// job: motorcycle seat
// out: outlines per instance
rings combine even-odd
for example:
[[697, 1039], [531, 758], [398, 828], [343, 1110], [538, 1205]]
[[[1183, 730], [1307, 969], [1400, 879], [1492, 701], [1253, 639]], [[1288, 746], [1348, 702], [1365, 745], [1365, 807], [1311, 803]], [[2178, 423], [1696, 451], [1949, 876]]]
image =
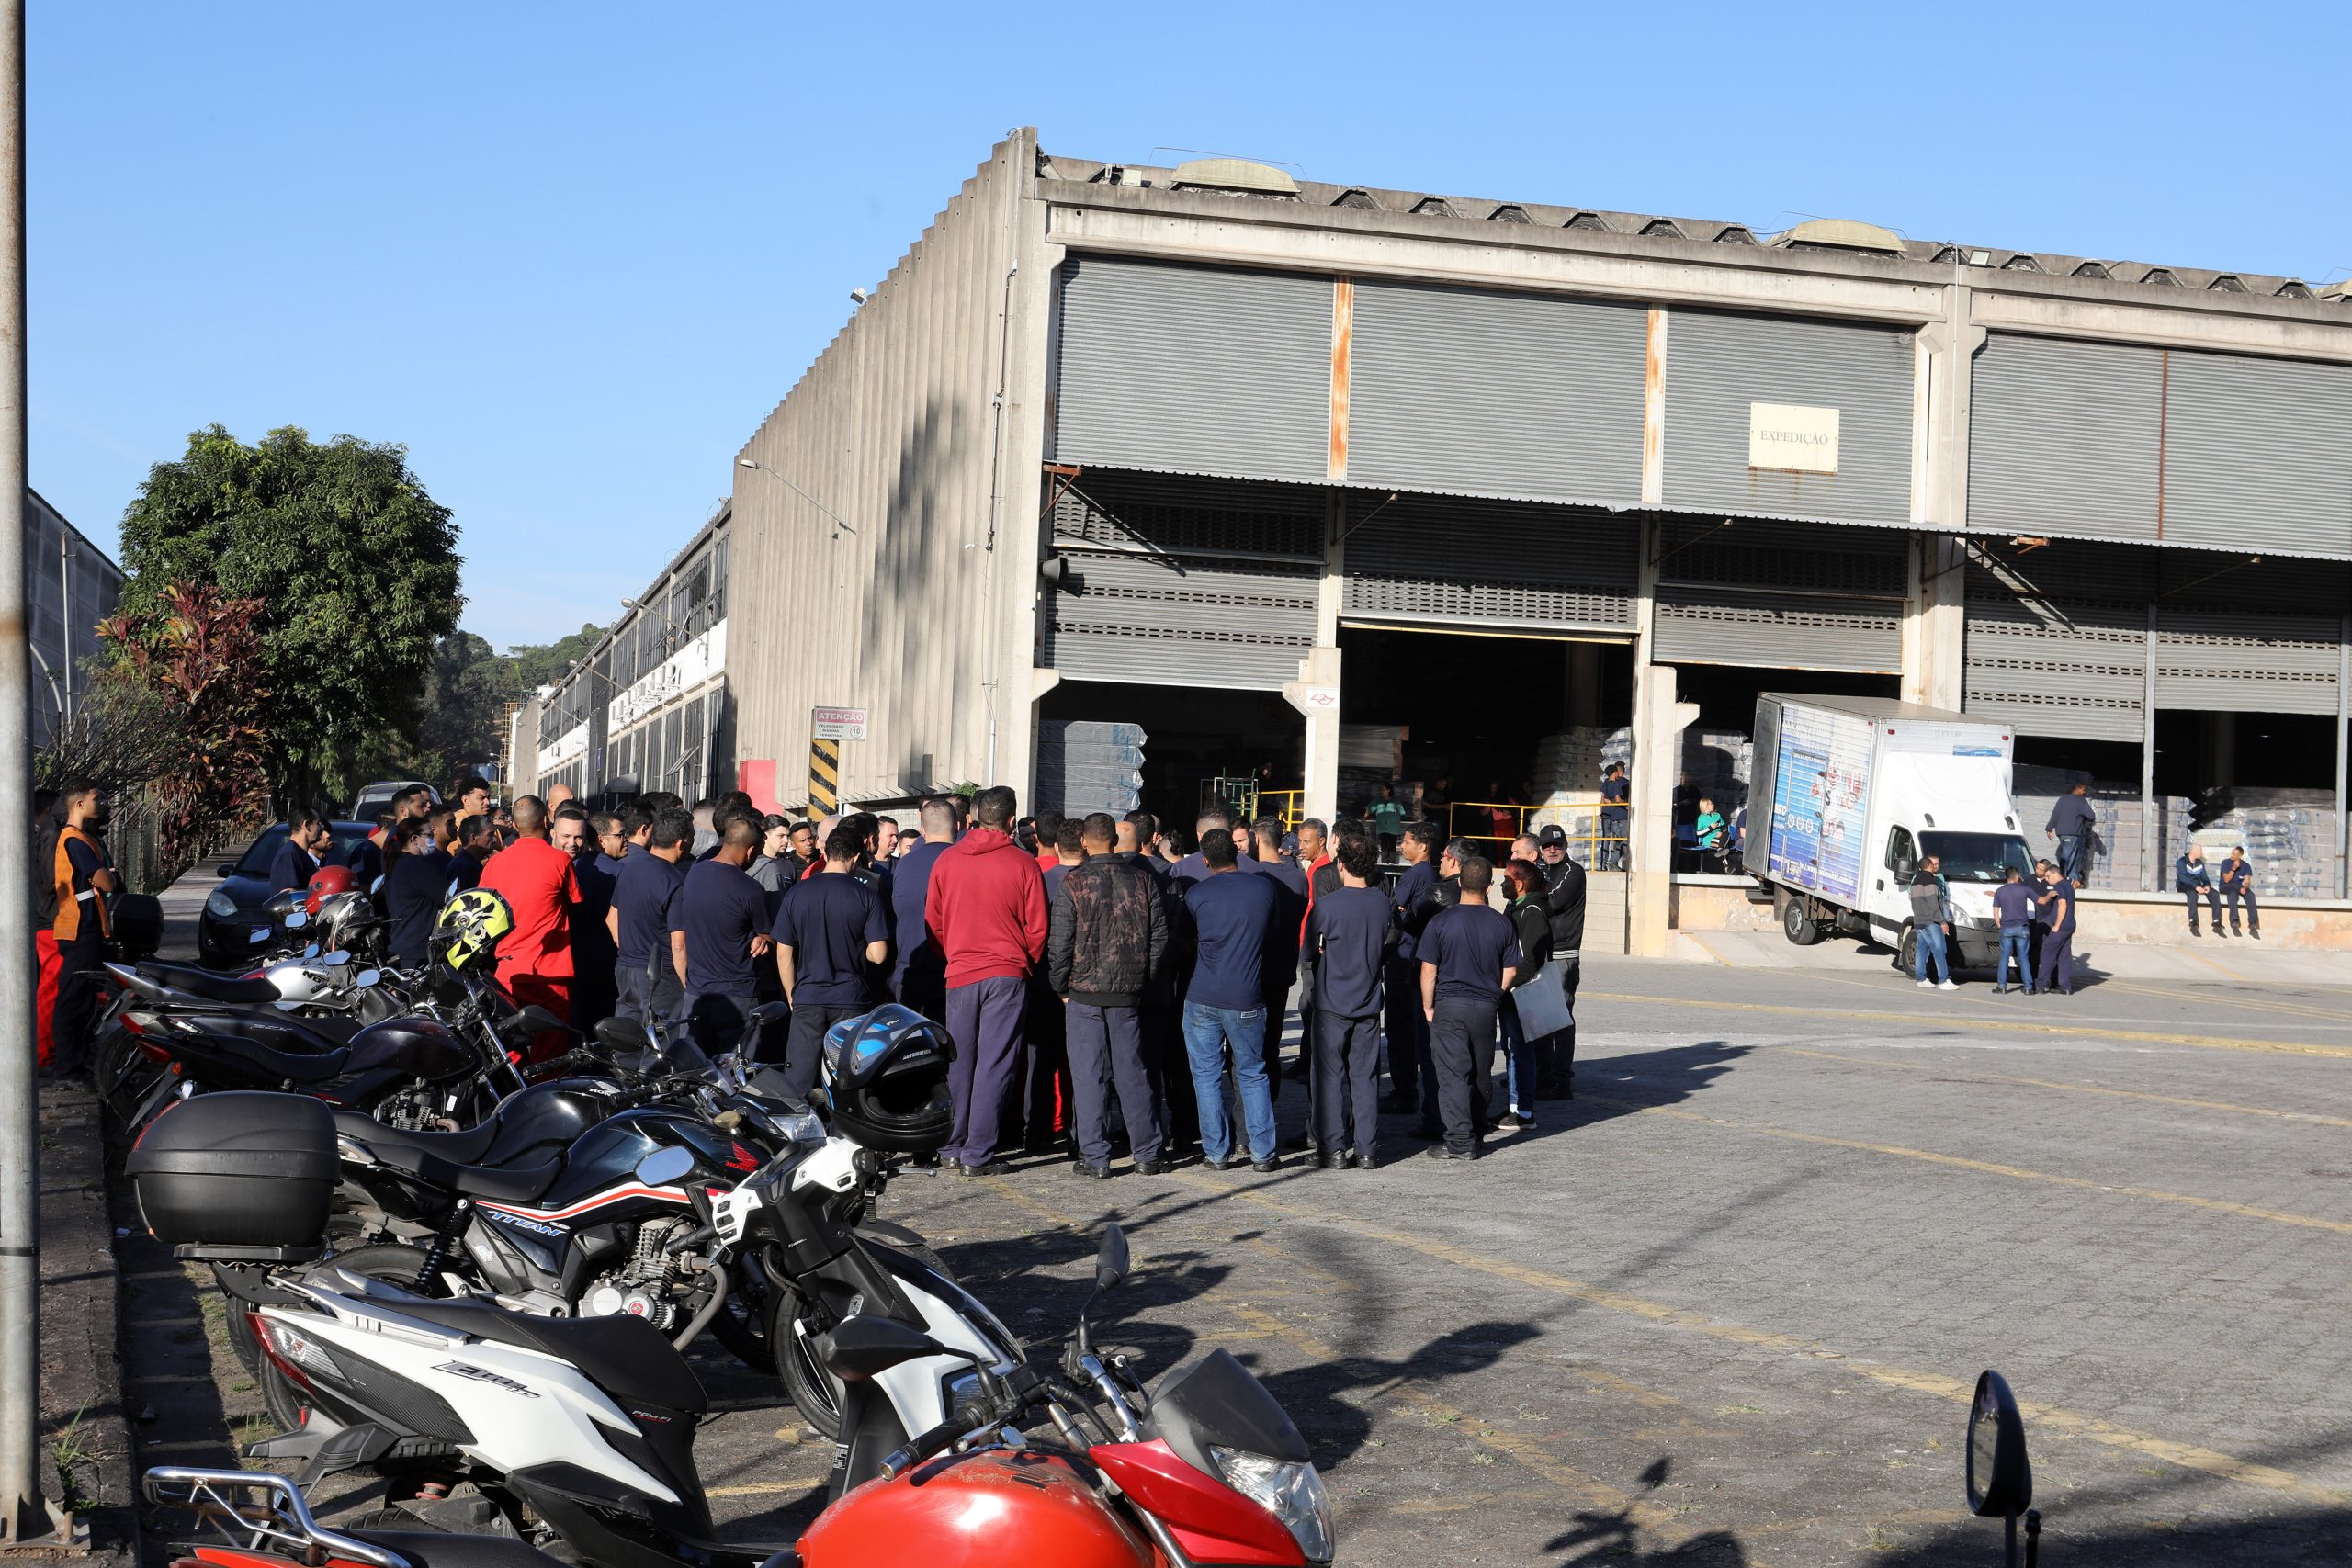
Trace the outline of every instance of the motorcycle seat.
[[523, 1541], [507, 1537], [444, 1532], [433, 1530], [405, 1531], [341, 1531], [352, 1539], [382, 1547], [398, 1554], [414, 1568], [562, 1568], [559, 1560]]
[[139, 974], [175, 991], [217, 1002], [234, 1004], [273, 1004], [280, 999], [277, 987], [266, 979], [225, 976], [198, 966], [147, 958], [135, 965]]
[[402, 1300], [396, 1309], [403, 1314], [481, 1339], [538, 1351], [574, 1365], [621, 1403], [639, 1402], [685, 1414], [701, 1415], [708, 1409], [708, 1397], [689, 1364], [661, 1332], [640, 1319], [623, 1314], [573, 1318], [539, 1317], [513, 1313], [481, 1301]]
[[380, 1153], [392, 1146], [435, 1156], [459, 1166], [472, 1166], [492, 1147], [501, 1128], [496, 1117], [486, 1119], [473, 1127], [444, 1132], [400, 1129], [381, 1123], [364, 1112], [347, 1111], [335, 1112], [336, 1131]]
[[479, 1200], [509, 1204], [528, 1203], [540, 1196], [552, 1185], [564, 1166], [560, 1158], [513, 1169], [463, 1164], [397, 1143], [371, 1145], [381, 1163], [412, 1175], [425, 1183]]
[[[314, 1086], [330, 1082], [342, 1075], [350, 1052], [345, 1047], [329, 1047], [315, 1051], [282, 1051], [242, 1032], [215, 1026], [225, 1021], [206, 1019], [194, 1021], [204, 1032], [206, 1048], [247, 1068], [255, 1077], [304, 1086]], [[196, 1059], [199, 1053], [192, 1048], [182, 1055]]]

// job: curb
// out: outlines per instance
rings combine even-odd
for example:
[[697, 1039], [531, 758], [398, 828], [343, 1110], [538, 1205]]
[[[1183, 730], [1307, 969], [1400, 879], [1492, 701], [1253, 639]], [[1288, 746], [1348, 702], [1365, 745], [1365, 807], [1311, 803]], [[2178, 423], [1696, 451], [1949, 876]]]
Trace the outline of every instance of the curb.
[[[139, 1562], [135, 1483], [119, 1347], [119, 1274], [106, 1177], [100, 1111], [94, 1091], [81, 1086], [51, 1082], [41, 1087], [39, 1122], [40, 1262], [40, 1431], [50, 1459], [42, 1476], [51, 1501], [74, 1508], [81, 1539], [72, 1550], [49, 1554], [53, 1560], [134, 1565]], [[30, 1552], [10, 1555], [13, 1561], [40, 1561]]]

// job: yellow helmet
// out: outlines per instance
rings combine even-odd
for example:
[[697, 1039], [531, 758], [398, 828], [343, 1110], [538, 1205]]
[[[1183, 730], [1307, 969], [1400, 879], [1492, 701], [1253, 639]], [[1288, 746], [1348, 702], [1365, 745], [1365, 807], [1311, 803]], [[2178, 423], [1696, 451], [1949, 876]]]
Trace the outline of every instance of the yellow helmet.
[[514, 928], [512, 910], [503, 897], [492, 889], [477, 887], [458, 894], [440, 911], [431, 939], [433, 948], [452, 969], [462, 970], [477, 963], [492, 960], [499, 942]]

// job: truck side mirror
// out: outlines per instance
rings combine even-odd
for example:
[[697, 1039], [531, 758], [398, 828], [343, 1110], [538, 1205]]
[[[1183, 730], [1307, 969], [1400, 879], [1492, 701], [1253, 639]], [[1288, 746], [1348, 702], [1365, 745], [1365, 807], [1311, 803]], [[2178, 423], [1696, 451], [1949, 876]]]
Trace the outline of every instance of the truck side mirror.
[[1898, 879], [1907, 882], [1917, 874], [1918, 868], [1918, 862], [1913, 859], [1900, 857], [1895, 861], [1894, 870]]

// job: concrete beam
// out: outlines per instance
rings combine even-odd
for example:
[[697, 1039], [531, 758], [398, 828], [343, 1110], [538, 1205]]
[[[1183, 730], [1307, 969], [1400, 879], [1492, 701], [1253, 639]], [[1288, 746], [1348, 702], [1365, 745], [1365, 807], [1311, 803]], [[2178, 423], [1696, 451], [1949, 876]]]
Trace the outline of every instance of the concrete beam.
[[1727, 265], [1732, 259], [1602, 254], [1528, 243], [1504, 243], [1480, 234], [1411, 236], [1361, 231], [1352, 228], [1286, 227], [1226, 215], [1197, 215], [1128, 208], [1080, 207], [1056, 202], [1049, 230], [1051, 241], [1073, 250], [1367, 277], [1398, 277], [1670, 303], [1684, 302], [1867, 320], [1926, 321], [1944, 313], [1944, 289], [1939, 285]]
[[1700, 716], [1697, 704], [1676, 701], [1677, 673], [1673, 666], [1637, 664], [1633, 735], [1631, 847], [1627, 891], [1629, 902], [1627, 953], [1639, 956], [1667, 956], [1672, 915], [1672, 797], [1679, 764], [1682, 732]]

